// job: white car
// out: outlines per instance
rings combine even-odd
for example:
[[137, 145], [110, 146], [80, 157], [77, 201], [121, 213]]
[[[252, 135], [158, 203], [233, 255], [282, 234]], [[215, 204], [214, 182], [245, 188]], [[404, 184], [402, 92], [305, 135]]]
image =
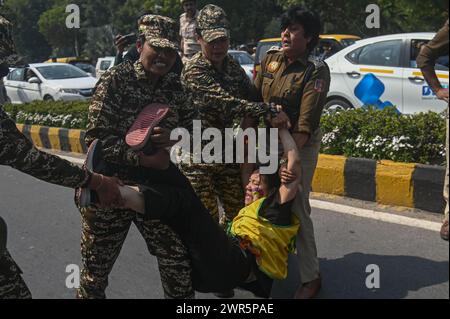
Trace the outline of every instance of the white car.
[[99, 58], [98, 58], [96, 66], [96, 77], [99, 78], [108, 70], [113, 67], [114, 67], [116, 58], [112, 56], [107, 57]]
[[[409, 114], [420, 112], [433, 111], [440, 112], [444, 111], [447, 105], [445, 102], [438, 100], [429, 87], [416, 63], [416, 59], [421, 45], [434, 38], [434, 33], [411, 33], [409, 34], [399, 34], [376, 37], [358, 41], [354, 44], [340, 51], [326, 60], [331, 72], [331, 84], [325, 110], [357, 108], [367, 105], [375, 105], [381, 108], [387, 105], [395, 105], [400, 113]], [[449, 86], [448, 56], [440, 59], [436, 65], [436, 73], [444, 88]]]
[[61, 100], [65, 101], [82, 100], [86, 100], [92, 97], [95, 86], [98, 80], [80, 69], [69, 64], [63, 63], [42, 63], [38, 64], [31, 64], [25, 68], [15, 68], [4, 79], [4, 83], [9, 100], [14, 104], [27, 103], [36, 100]]
[[254, 60], [250, 54], [244, 51], [230, 50], [227, 53], [239, 63], [246, 73], [249, 78], [252, 83], [253, 81], [253, 76]]

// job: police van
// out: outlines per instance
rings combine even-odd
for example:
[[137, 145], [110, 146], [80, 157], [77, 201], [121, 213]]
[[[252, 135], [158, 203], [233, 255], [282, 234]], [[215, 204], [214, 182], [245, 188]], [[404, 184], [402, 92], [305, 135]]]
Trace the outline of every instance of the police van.
[[[331, 110], [336, 109], [346, 109], [362, 107], [370, 105], [380, 108], [388, 106], [395, 106], [400, 113], [409, 114], [428, 111], [443, 112], [447, 106], [445, 102], [438, 100], [425, 80], [416, 63], [416, 58], [422, 45], [426, 43], [434, 37], [435, 33], [410, 33], [382, 36], [361, 40], [337, 53], [326, 60], [331, 72], [331, 84], [325, 109]], [[449, 80], [448, 56], [439, 58], [436, 64], [436, 73], [443, 87], [448, 88]]]

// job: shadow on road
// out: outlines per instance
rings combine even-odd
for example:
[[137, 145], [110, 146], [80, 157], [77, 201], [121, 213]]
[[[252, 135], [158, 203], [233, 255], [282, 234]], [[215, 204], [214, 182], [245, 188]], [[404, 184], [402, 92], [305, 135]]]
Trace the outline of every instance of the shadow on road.
[[[323, 281], [322, 291], [317, 298], [336, 299], [352, 298], [357, 299], [375, 299], [379, 298], [398, 299], [407, 297], [409, 292], [444, 283], [449, 280], [449, 261], [438, 262], [415, 256], [388, 256], [358, 253], [352, 253], [338, 259], [320, 259], [321, 274]], [[291, 256], [289, 260], [289, 277], [285, 280], [275, 282], [272, 292], [272, 298], [277, 299], [292, 298], [300, 282], [300, 278], [297, 271], [297, 262], [295, 257]], [[366, 287], [366, 278], [371, 274], [366, 272], [366, 266], [376, 264], [380, 270], [380, 288], [371, 290]]]

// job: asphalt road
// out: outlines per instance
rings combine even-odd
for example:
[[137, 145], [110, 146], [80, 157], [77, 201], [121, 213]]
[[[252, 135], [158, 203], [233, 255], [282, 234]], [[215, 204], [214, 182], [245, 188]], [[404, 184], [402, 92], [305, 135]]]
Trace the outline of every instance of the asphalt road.
[[[324, 210], [314, 209], [313, 211], [323, 284], [319, 298], [449, 298], [449, 244], [441, 240], [436, 232], [413, 227], [394, 224]], [[9, 228], [9, 250], [24, 271], [24, 277], [35, 298], [74, 298], [74, 290], [66, 288], [66, 266], [70, 264], [80, 265], [80, 215], [73, 203], [73, 191], [41, 182], [9, 168], [0, 166], [0, 215], [7, 221]], [[108, 298], [163, 298], [162, 290], [155, 258], [148, 253], [144, 242], [133, 225], [110, 277], [107, 293]], [[275, 284], [272, 294], [274, 298], [291, 298], [299, 281], [293, 257], [290, 264], [290, 274], [287, 280]], [[376, 289], [366, 288], [366, 266], [376, 264], [380, 271], [380, 287]], [[236, 298], [253, 298], [249, 293], [237, 291]], [[210, 294], [198, 294], [196, 298], [215, 298]]]

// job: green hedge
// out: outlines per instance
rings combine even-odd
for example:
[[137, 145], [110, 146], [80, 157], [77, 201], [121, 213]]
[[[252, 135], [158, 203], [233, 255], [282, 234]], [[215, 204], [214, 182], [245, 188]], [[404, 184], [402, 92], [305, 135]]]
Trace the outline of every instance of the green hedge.
[[323, 116], [321, 124], [324, 133], [321, 151], [326, 154], [339, 155], [380, 160], [385, 159], [401, 162], [409, 162], [441, 165], [445, 163], [445, 133], [446, 127], [444, 115], [432, 112], [409, 115], [398, 115], [391, 107], [381, 111], [373, 109], [365, 110], [361, 109], [327, 114]]
[[85, 129], [87, 124], [89, 102], [81, 101], [66, 102], [60, 101], [55, 101], [49, 102], [45, 101], [36, 101], [26, 104], [8, 104], [4, 106], [4, 110], [18, 123], [25, 124], [33, 124], [54, 127], [58, 127], [80, 129]]
[[[392, 109], [388, 108], [382, 111], [373, 109], [365, 110], [361, 109], [325, 114], [322, 118], [321, 124], [324, 134], [321, 151], [326, 154], [375, 159], [386, 159], [401, 162], [410, 162], [441, 165], [445, 163], [445, 117], [441, 114], [431, 112], [412, 115], [399, 115]], [[74, 102], [49, 102], [37, 101], [32, 103], [21, 105], [5, 105], [5, 109], [18, 123], [31, 124], [59, 127], [85, 129], [87, 124], [89, 102], [78, 101]]]

